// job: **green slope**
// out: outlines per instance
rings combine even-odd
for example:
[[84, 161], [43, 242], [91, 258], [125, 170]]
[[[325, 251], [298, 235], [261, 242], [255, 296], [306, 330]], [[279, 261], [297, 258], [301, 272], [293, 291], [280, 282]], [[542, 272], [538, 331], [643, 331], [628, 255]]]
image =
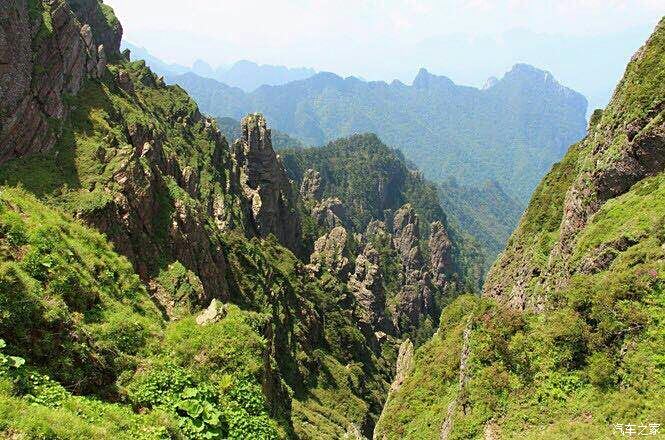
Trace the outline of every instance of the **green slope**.
[[[649, 432], [665, 418], [665, 407], [661, 401], [665, 391], [665, 177], [663, 122], [665, 21], [661, 21], [648, 41], [633, 58], [606, 111], [594, 115], [587, 139], [571, 147], [565, 158], [543, 179], [518, 227], [486, 280], [484, 296], [471, 305], [462, 297], [444, 311], [442, 316], [457, 315], [456, 325], [466, 328], [469, 336], [446, 346], [445, 341], [456, 333], [443, 327], [430, 343], [417, 350], [413, 370], [398, 392], [392, 394], [375, 432], [382, 438], [494, 438], [519, 439], [622, 438], [617, 426]], [[456, 359], [452, 374], [435, 371], [431, 377], [421, 373], [433, 357]], [[444, 411], [410, 414], [411, 408], [427, 405], [439, 408], [452, 402]], [[428, 390], [442, 390], [433, 397]]]

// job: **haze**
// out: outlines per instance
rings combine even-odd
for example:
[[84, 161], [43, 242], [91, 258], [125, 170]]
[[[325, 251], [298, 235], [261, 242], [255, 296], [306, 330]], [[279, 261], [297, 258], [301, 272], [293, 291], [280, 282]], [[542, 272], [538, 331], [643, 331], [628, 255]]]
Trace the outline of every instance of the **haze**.
[[649, 34], [665, 10], [665, 0], [558, 0], [536, 1], [516, 0], [444, 0], [318, 0], [231, 1], [197, 0], [185, 5], [180, 0], [106, 0], [116, 11], [124, 27], [126, 40], [148, 49], [150, 53], [166, 61], [189, 65], [199, 58], [214, 66], [227, 65], [242, 59], [268, 64], [304, 67], [372, 80], [400, 80], [410, 83], [419, 68], [424, 67], [437, 74], [448, 76], [457, 83], [479, 86], [490, 76], [500, 76], [516, 62], [525, 62], [550, 71], [563, 83], [580, 91], [589, 99], [591, 108], [605, 105], [630, 56]]

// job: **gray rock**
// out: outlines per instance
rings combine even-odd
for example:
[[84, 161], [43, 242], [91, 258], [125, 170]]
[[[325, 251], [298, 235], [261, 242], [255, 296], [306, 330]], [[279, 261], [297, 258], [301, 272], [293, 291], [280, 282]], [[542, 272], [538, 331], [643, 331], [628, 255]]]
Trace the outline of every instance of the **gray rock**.
[[393, 331], [385, 314], [386, 300], [383, 281], [379, 267], [379, 255], [372, 245], [368, 244], [362, 253], [356, 258], [355, 271], [351, 276], [348, 282], [349, 289], [354, 296], [356, 301], [356, 309], [355, 313], [358, 320], [361, 324], [367, 327], [371, 332], [375, 333], [380, 330], [387, 331]]
[[317, 203], [312, 209], [311, 214], [319, 226], [327, 229], [331, 229], [339, 226], [350, 227], [350, 222], [345, 207], [339, 198], [334, 197], [325, 199]]
[[246, 209], [251, 219], [250, 229], [254, 229], [258, 236], [265, 237], [272, 233], [281, 244], [299, 254], [302, 248], [302, 239], [301, 222], [296, 209], [296, 198], [287, 175], [272, 146], [270, 130], [267, 126], [265, 118], [259, 114], [252, 114], [244, 118], [241, 123], [242, 137], [234, 143], [233, 152], [241, 187], [247, 202]]
[[217, 299], [213, 299], [210, 304], [208, 308], [202, 312], [197, 316], [196, 321], [198, 325], [205, 325], [215, 323], [220, 321], [226, 317], [228, 313], [226, 305]]
[[312, 169], [309, 169], [304, 173], [300, 191], [303, 199], [310, 200], [320, 200], [323, 192], [320, 173]]
[[454, 271], [453, 264], [454, 260], [452, 243], [444, 226], [441, 222], [434, 222], [431, 227], [429, 243], [430, 259], [430, 266], [432, 274], [432, 281], [435, 286], [442, 288], [446, 286]]
[[314, 245], [314, 250], [310, 258], [310, 263], [307, 268], [315, 274], [319, 274], [325, 269], [343, 278], [347, 275], [350, 269], [349, 259], [346, 255], [346, 249], [348, 234], [344, 227], [339, 226], [334, 228], [328, 233], [317, 239]]

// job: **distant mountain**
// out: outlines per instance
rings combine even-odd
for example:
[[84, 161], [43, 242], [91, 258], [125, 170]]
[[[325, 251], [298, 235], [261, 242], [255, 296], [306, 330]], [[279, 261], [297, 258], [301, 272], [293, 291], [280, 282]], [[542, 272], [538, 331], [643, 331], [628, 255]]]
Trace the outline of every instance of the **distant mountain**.
[[294, 81], [306, 79], [316, 74], [316, 70], [309, 68], [288, 68], [284, 66], [260, 65], [250, 61], [242, 60], [237, 62], [229, 69], [225, 71], [217, 71], [215, 77], [219, 81], [242, 89], [246, 91], [252, 91], [263, 85], [282, 85]]
[[192, 73], [204, 78], [214, 79], [247, 92], [251, 92], [263, 85], [282, 85], [290, 82], [308, 78], [316, 74], [316, 70], [309, 68], [289, 68], [284, 66], [260, 65], [251, 61], [241, 60], [229, 67], [221, 66], [216, 69], [203, 60], [196, 60], [191, 67], [167, 63], [152, 55], [145, 48], [134, 45], [126, 41], [122, 41], [122, 48], [131, 50], [132, 59], [143, 59], [152, 70], [159, 75], [167, 77], [189, 73]]
[[[241, 121], [231, 118], [225, 117], [223, 118], [216, 118], [218, 128], [225, 136], [229, 144], [231, 144], [237, 139], [242, 138]], [[301, 148], [305, 146], [301, 141], [275, 129], [271, 130], [273, 148], [277, 150], [282, 150], [288, 148]]]
[[129, 49], [131, 53], [131, 58], [135, 60], [144, 60], [149, 67], [157, 74], [161, 76], [178, 75], [188, 72], [191, 68], [182, 65], [171, 63], [167, 63], [151, 55], [147, 49], [135, 45], [124, 40], [121, 43], [122, 50]]
[[606, 106], [617, 82], [623, 73], [626, 64], [651, 31], [649, 26], [595, 35], [568, 35], [539, 33], [525, 29], [513, 29], [500, 34], [477, 37], [461, 34], [450, 34], [429, 38], [409, 47], [407, 58], [399, 60], [404, 66], [415, 65], [422, 59], [430, 60], [429, 68], [444, 72], [455, 80], [467, 84], [482, 84], [490, 72], [503, 72], [518, 61], [541, 67], [554, 73], [558, 80], [580, 92], [589, 100], [591, 110]]
[[464, 186], [478, 186], [481, 181], [494, 180], [522, 205], [526, 203], [539, 180], [565, 152], [568, 145], [578, 140], [585, 134], [587, 101], [582, 95], [559, 84], [551, 74], [528, 65], [518, 64], [501, 79], [488, 83], [488, 87], [481, 89], [456, 85], [448, 78], [431, 74], [422, 68], [411, 86], [398, 82], [367, 82], [351, 77], [345, 79], [331, 73], [320, 73], [307, 79], [280, 86], [263, 86], [251, 93], [191, 74], [169, 78], [189, 92], [197, 101], [204, 112], [214, 115], [240, 118], [243, 114], [260, 111], [273, 121], [276, 128], [302, 139], [306, 144], [319, 145], [338, 137], [360, 132], [374, 132], [389, 144], [399, 148], [431, 179], [439, 183], [455, 178]]

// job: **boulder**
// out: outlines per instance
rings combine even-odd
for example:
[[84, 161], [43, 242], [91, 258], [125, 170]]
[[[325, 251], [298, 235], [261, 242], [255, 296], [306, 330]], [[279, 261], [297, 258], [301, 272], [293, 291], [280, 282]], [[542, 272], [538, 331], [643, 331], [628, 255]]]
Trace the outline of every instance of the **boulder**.
[[217, 299], [213, 299], [207, 309], [202, 312], [197, 316], [196, 321], [198, 325], [206, 325], [218, 322], [225, 318], [228, 313], [226, 305]]

